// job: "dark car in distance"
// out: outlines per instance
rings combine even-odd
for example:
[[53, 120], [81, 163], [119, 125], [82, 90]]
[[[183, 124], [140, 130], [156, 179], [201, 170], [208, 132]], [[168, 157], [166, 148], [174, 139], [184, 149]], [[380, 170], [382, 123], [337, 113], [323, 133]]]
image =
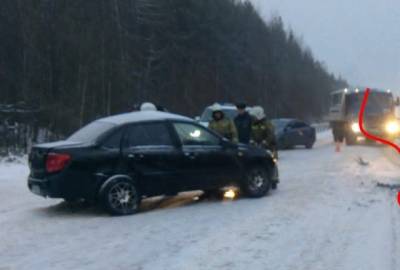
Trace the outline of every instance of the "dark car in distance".
[[294, 119], [280, 118], [282, 119], [274, 119], [271, 121], [275, 128], [276, 139], [279, 149], [287, 149], [292, 148], [296, 146], [304, 146], [308, 149], [312, 148], [316, 140], [316, 132], [315, 128], [311, 126], [300, 120]]
[[84, 127], [64, 141], [35, 145], [29, 155], [30, 174], [28, 180], [28, 187], [34, 193], [41, 196], [69, 200], [83, 199], [88, 201], [100, 203], [109, 213], [116, 215], [134, 214], [138, 209], [142, 198], [154, 196], [176, 194], [183, 191], [200, 190], [215, 192], [227, 186], [237, 186], [244, 195], [251, 197], [261, 197], [267, 194], [270, 188], [275, 189], [279, 181], [277, 165], [269, 152], [259, 148], [229, 142], [218, 135], [187, 117], [163, 112], [136, 112], [113, 116], [97, 120]]

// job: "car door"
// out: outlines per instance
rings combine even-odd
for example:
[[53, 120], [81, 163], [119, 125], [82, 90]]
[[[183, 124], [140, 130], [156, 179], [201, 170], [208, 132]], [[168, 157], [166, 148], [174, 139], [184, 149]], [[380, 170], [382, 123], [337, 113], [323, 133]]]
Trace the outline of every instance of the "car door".
[[297, 145], [299, 140], [298, 136], [299, 134], [297, 130], [296, 129], [296, 122], [294, 121], [292, 121], [288, 123], [284, 129], [285, 139], [285, 141], [288, 146], [292, 146]]
[[314, 143], [315, 139], [315, 129], [306, 123], [302, 122], [301, 123], [302, 125], [301, 130], [303, 135], [302, 138], [302, 144], [306, 145], [312, 143]]
[[309, 132], [310, 128], [309, 127], [306, 123], [300, 121], [296, 121], [292, 123], [292, 128], [294, 139], [295, 137], [294, 141], [296, 145], [303, 145], [307, 144], [308, 140]]
[[122, 153], [125, 161], [126, 161], [130, 170], [140, 178], [140, 185], [146, 195], [155, 195], [167, 193], [170, 187], [168, 183], [172, 182], [177, 176], [177, 160], [179, 157], [179, 150], [172, 137], [171, 131], [168, 127], [166, 122], [151, 122], [147, 123], [140, 123], [129, 125], [126, 129], [126, 133], [124, 139], [124, 145]]
[[182, 174], [178, 184], [184, 189], [188, 190], [195, 189], [203, 189], [219, 187], [223, 186], [234, 180], [239, 174], [239, 168], [237, 158], [237, 146], [233, 144], [229, 147], [224, 146], [221, 138], [202, 126], [193, 123], [185, 122], [174, 122], [173, 126], [181, 145], [181, 161], [179, 165], [181, 166], [179, 170]]

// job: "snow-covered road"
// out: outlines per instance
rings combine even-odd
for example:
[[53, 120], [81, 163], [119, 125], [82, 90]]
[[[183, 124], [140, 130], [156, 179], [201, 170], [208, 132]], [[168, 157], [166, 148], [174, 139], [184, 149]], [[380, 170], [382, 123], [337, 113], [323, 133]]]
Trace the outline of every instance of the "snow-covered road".
[[[377, 183], [400, 183], [400, 159], [394, 151], [378, 146], [357, 146], [345, 148], [341, 154], [334, 153], [330, 133], [320, 133], [318, 143], [313, 150], [298, 149], [281, 152], [280, 168], [281, 182], [279, 190], [262, 199], [242, 199], [231, 202], [192, 200], [197, 194], [189, 193], [172, 198], [154, 199], [146, 202], [141, 213], [126, 217], [110, 217], [93, 207], [71, 206], [56, 200], [45, 200], [31, 194], [26, 187], [27, 167], [23, 164], [0, 164], [0, 270], [45, 269], [120, 269], [124, 270], [149, 269], [207, 269], [340, 270], [400, 270], [400, 208], [396, 203], [395, 190], [379, 187]], [[360, 157], [369, 162], [369, 166], [362, 166], [356, 161]]]

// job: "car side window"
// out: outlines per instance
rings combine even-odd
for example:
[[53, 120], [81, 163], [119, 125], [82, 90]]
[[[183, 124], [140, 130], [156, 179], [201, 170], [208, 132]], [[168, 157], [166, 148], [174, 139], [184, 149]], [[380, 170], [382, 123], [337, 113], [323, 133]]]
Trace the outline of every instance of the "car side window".
[[103, 147], [109, 149], [120, 149], [122, 136], [123, 134], [123, 128], [119, 128], [119, 129], [115, 131], [106, 138], [102, 144]]
[[174, 127], [178, 135], [182, 145], [194, 145], [211, 146], [215, 146], [220, 144], [220, 138], [219, 138], [204, 128], [188, 123], [174, 123]]
[[296, 122], [292, 124], [292, 128], [297, 129], [308, 127], [306, 126], [308, 125], [302, 122]]
[[169, 131], [165, 123], [144, 123], [142, 124], [136, 124], [128, 127], [127, 132], [126, 141], [125, 145], [129, 148], [131, 147], [146, 146], [172, 146], [173, 144]]

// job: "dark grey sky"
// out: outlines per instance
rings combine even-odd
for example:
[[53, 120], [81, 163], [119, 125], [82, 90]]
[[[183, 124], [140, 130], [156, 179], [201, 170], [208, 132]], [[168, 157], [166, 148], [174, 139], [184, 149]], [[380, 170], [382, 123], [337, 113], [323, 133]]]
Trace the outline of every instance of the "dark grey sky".
[[348, 80], [350, 84], [375, 87], [390, 88], [400, 93], [400, 0], [251, 0], [267, 20], [278, 13], [283, 19], [286, 26], [292, 28], [302, 40], [304, 45], [310, 47], [317, 59], [323, 61], [330, 70], [336, 74], [340, 74]]

